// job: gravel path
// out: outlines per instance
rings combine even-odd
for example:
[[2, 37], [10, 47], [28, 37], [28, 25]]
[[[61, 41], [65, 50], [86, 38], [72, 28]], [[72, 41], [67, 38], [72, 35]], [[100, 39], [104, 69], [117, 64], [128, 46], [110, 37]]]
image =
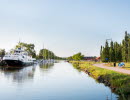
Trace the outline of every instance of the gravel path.
[[105, 66], [102, 62], [102, 64], [94, 64], [94, 66], [102, 68], [111, 70], [122, 73], [129, 74], [130, 74], [130, 70], [122, 69], [124, 68], [114, 67], [109, 67]]

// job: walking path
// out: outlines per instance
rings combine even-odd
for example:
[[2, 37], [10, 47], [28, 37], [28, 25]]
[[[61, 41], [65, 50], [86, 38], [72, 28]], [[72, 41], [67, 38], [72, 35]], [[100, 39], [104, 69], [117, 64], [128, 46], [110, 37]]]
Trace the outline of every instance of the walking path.
[[122, 69], [124, 68], [114, 67], [110, 67], [106, 66], [102, 63], [103, 64], [94, 64], [94, 66], [102, 68], [111, 70], [122, 73], [126, 74], [130, 74], [130, 70]]

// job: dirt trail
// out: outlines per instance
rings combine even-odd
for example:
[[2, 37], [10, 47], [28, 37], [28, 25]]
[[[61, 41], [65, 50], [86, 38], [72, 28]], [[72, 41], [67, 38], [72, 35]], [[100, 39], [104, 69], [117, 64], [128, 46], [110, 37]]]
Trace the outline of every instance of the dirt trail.
[[114, 67], [110, 67], [106, 66], [102, 63], [103, 64], [94, 64], [94, 66], [102, 68], [111, 70], [122, 73], [129, 74], [130, 74], [130, 70], [122, 69], [124, 68]]

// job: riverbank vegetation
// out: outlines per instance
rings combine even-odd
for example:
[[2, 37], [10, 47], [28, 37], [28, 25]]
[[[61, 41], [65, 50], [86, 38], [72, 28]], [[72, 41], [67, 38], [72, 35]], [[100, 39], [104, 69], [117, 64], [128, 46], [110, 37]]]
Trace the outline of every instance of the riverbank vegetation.
[[101, 57], [101, 61], [104, 62], [130, 62], [130, 35], [126, 30], [125, 35], [125, 36], [121, 43], [115, 42], [112, 41], [112, 39], [109, 45], [108, 40], [106, 40], [105, 46], [101, 46], [100, 57]]
[[120, 95], [120, 99], [118, 100], [128, 100], [130, 99], [129, 94], [130, 96], [130, 75], [124, 74], [109, 70], [101, 68], [99, 68], [92, 65], [96, 62], [89, 62], [79, 61], [81, 62], [77, 61], [71, 61], [71, 62], [74, 66], [76, 68], [82, 70], [98, 81], [98, 82], [103, 83], [107, 86], [109, 86], [112, 90], [114, 92], [119, 95]]
[[80, 52], [76, 54], [74, 54], [74, 55], [67, 58], [69, 60], [77, 60], [78, 61], [83, 59], [84, 55], [80, 54], [82, 53]]

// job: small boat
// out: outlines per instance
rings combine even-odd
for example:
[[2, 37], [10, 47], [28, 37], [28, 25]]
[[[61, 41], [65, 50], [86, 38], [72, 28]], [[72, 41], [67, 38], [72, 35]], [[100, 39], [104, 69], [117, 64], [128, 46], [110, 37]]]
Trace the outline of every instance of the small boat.
[[21, 48], [17, 48], [19, 49], [16, 49], [12, 52], [14, 53], [8, 54], [7, 54], [3, 57], [3, 61], [5, 61], [8, 66], [24, 66], [33, 64], [33, 58], [32, 57], [28, 55], [28, 53]]
[[34, 58], [32, 58], [33, 62], [33, 64], [38, 64], [38, 61]]

